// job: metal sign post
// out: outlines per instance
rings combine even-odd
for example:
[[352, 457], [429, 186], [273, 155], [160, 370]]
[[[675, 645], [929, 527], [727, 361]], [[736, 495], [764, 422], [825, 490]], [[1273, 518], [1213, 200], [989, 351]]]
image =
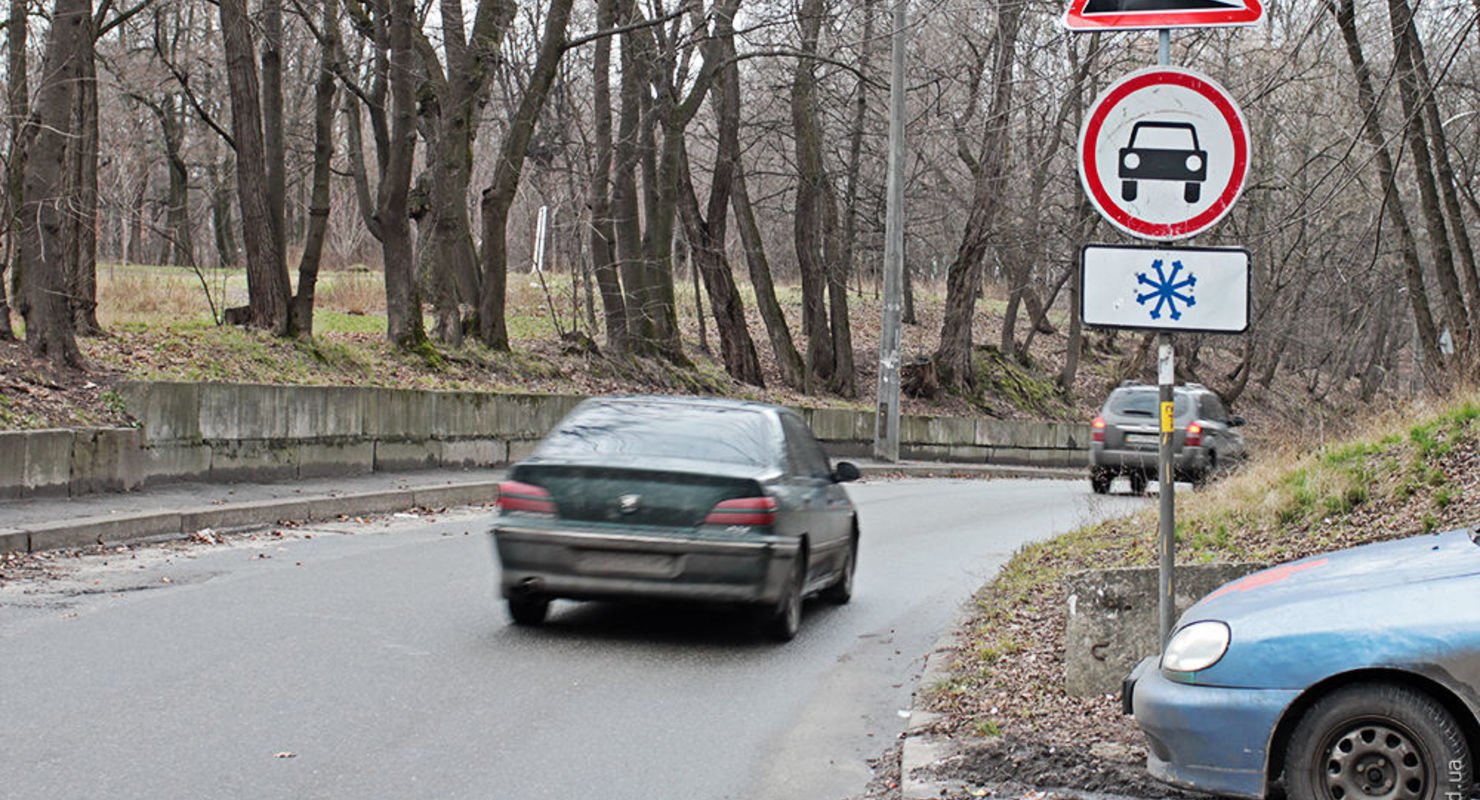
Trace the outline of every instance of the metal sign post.
[[[1158, 591], [1159, 641], [1164, 648], [1170, 635], [1175, 616], [1174, 587], [1175, 545], [1175, 485], [1173, 472], [1174, 458], [1173, 442], [1174, 436], [1175, 403], [1174, 399], [1175, 363], [1174, 349], [1171, 332], [1158, 333], [1158, 377], [1160, 406], [1159, 491], [1160, 548]], [[1170, 65], [1170, 30], [1164, 28], [1159, 31], [1158, 64], [1164, 67]]]

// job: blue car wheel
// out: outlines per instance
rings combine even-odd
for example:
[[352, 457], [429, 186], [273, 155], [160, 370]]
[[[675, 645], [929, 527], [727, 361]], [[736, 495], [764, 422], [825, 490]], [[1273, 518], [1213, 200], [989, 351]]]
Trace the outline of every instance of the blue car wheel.
[[1425, 693], [1399, 685], [1364, 683], [1344, 687], [1320, 699], [1305, 712], [1292, 734], [1286, 756], [1285, 779], [1290, 800], [1442, 800], [1452, 797], [1468, 798], [1471, 785], [1471, 766], [1463, 732], [1449, 711]]

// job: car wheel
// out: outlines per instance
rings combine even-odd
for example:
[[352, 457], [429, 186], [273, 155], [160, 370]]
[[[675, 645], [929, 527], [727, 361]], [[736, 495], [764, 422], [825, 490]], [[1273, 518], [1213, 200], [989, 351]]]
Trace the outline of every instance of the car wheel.
[[842, 573], [834, 584], [824, 590], [821, 596], [826, 600], [837, 605], [847, 604], [851, 600], [853, 583], [857, 557], [858, 539], [856, 535], [851, 540], [847, 556]]
[[1429, 695], [1404, 686], [1367, 683], [1350, 685], [1318, 700], [1302, 717], [1292, 733], [1285, 763], [1286, 786], [1291, 800], [1352, 800], [1382, 797], [1397, 800], [1442, 800], [1447, 797], [1470, 797], [1471, 764], [1463, 732], [1449, 712]]
[[1136, 181], [1122, 181], [1122, 199], [1127, 202], [1136, 200], [1137, 195], [1137, 189], [1138, 185]]
[[1200, 184], [1196, 183], [1187, 183], [1184, 187], [1184, 201], [1188, 203], [1197, 203], [1200, 197]]
[[510, 596], [507, 600], [507, 607], [509, 615], [515, 625], [526, 626], [537, 626], [543, 623], [548, 613], [550, 602], [548, 598], [535, 595]]
[[799, 631], [802, 614], [802, 591], [805, 573], [804, 562], [799, 558], [794, 565], [782, 597], [772, 612], [766, 629], [771, 638], [783, 642], [792, 640]]
[[1145, 494], [1148, 483], [1148, 478], [1145, 473], [1136, 472], [1129, 475], [1130, 482], [1131, 494], [1137, 496], [1141, 496]]
[[1205, 488], [1208, 484], [1212, 480], [1217, 469], [1217, 457], [1216, 452], [1209, 452], [1207, 466], [1202, 470], [1193, 474], [1192, 479], [1195, 488], [1200, 489]]
[[1095, 494], [1110, 494], [1110, 481], [1113, 481], [1115, 476], [1105, 470], [1094, 470], [1089, 470], [1089, 488], [1094, 489]]

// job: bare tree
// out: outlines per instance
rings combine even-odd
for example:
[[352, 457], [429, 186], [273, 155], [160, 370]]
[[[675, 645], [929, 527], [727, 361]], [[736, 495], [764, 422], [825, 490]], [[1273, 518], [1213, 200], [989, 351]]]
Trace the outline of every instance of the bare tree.
[[93, 46], [89, 0], [57, 0], [53, 9], [34, 113], [21, 134], [29, 139], [25, 164], [20, 236], [20, 279], [27, 339], [34, 354], [77, 369], [86, 366], [75, 336], [72, 312], [67, 299], [67, 280], [73, 251], [66, 246], [64, 229], [70, 208], [66, 183], [69, 140], [74, 136], [76, 87], [83, 72], [84, 50]]
[[977, 156], [970, 213], [948, 276], [946, 310], [935, 359], [942, 384], [960, 390], [970, 389], [976, 383], [972, 360], [972, 322], [980, 286], [983, 260], [991, 244], [995, 224], [1005, 195], [1013, 86], [1012, 75], [1016, 42], [1024, 8], [1018, 0], [1004, 0], [997, 5], [995, 41], [991, 75], [991, 99], [985, 122], [981, 147]]
[[518, 185], [529, 142], [556, 74], [559, 61], [566, 48], [566, 33], [573, 0], [553, 0], [546, 14], [544, 30], [533, 72], [515, 111], [498, 155], [492, 183], [483, 190], [481, 205], [483, 238], [483, 294], [479, 308], [480, 337], [490, 348], [506, 351], [509, 347], [505, 312], [507, 273], [506, 233], [508, 216]]
[[7, 104], [9, 124], [9, 151], [7, 157], [7, 198], [5, 226], [6, 249], [0, 256], [0, 341], [14, 341], [6, 272], [13, 266], [12, 279], [18, 277], [20, 252], [16, 245], [20, 223], [19, 213], [23, 203], [25, 151], [24, 131], [29, 111], [27, 43], [28, 35], [28, 0], [12, 0], [7, 26]]
[[426, 339], [419, 294], [414, 277], [414, 258], [408, 212], [408, 200], [416, 139], [415, 116], [415, 78], [412, 33], [415, 11], [413, 0], [380, 0], [379, 9], [387, 17], [390, 127], [385, 164], [378, 190], [377, 211], [384, 262], [388, 339], [403, 350], [417, 350], [425, 345]]
[[232, 113], [231, 136], [235, 144], [237, 183], [246, 250], [249, 303], [247, 323], [281, 336], [291, 334], [290, 295], [289, 278], [280, 243], [267, 167], [268, 153], [263, 131], [263, 112], [249, 21], [244, 0], [220, 0], [219, 7]]

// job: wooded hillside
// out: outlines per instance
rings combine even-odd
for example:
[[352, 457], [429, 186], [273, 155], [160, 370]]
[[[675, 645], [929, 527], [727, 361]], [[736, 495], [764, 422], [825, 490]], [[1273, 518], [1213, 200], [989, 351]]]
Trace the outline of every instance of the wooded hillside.
[[[691, 282], [725, 371], [742, 384], [763, 383], [762, 356], [791, 391], [865, 397], [853, 335], [859, 298], [877, 296], [882, 254], [890, 3], [874, 0], [71, 0], [13, 0], [5, 27], [5, 204], [1, 218], [0, 339], [23, 335], [36, 355], [83, 367], [77, 336], [98, 336], [98, 263], [246, 267], [247, 305], [211, 309], [216, 321], [311, 337], [320, 271], [365, 264], [382, 271], [387, 338], [404, 351], [459, 348], [465, 336], [507, 351], [508, 283], [531, 269], [538, 209], [548, 207], [544, 268], [572, 279], [582, 309], [566, 337], [615, 355], [684, 364], [693, 353], [678, 321], [676, 284]], [[1253, 325], [1244, 337], [1179, 336], [1181, 377], [1206, 383], [1235, 403], [1249, 386], [1297, 378], [1316, 400], [1335, 389], [1369, 399], [1379, 392], [1473, 381], [1480, 349], [1480, 274], [1472, 239], [1480, 213], [1480, 0], [1298, 0], [1271, 4], [1261, 28], [1176, 33], [1172, 63], [1205, 71], [1240, 101], [1254, 140], [1251, 181], [1228, 219], [1197, 243], [1245, 245], [1254, 253]], [[978, 379], [972, 348], [987, 343], [1012, 360], [1043, 335], [1063, 343], [1058, 384], [1069, 389], [1091, 350], [1077, 322], [1076, 261], [1080, 244], [1121, 238], [1086, 205], [1075, 169], [1076, 134], [1088, 104], [1108, 82], [1156, 60], [1153, 34], [1071, 35], [1061, 29], [1062, 2], [912, 2], [908, 64], [907, 291], [924, 280], [946, 285], [945, 313], [925, 341], [945, 389], [970, 390]], [[788, 323], [775, 284], [801, 284], [801, 324]], [[972, 324], [980, 313], [998, 314], [996, 342], [975, 341]], [[983, 284], [1007, 300], [1002, 311], [977, 305]]]

